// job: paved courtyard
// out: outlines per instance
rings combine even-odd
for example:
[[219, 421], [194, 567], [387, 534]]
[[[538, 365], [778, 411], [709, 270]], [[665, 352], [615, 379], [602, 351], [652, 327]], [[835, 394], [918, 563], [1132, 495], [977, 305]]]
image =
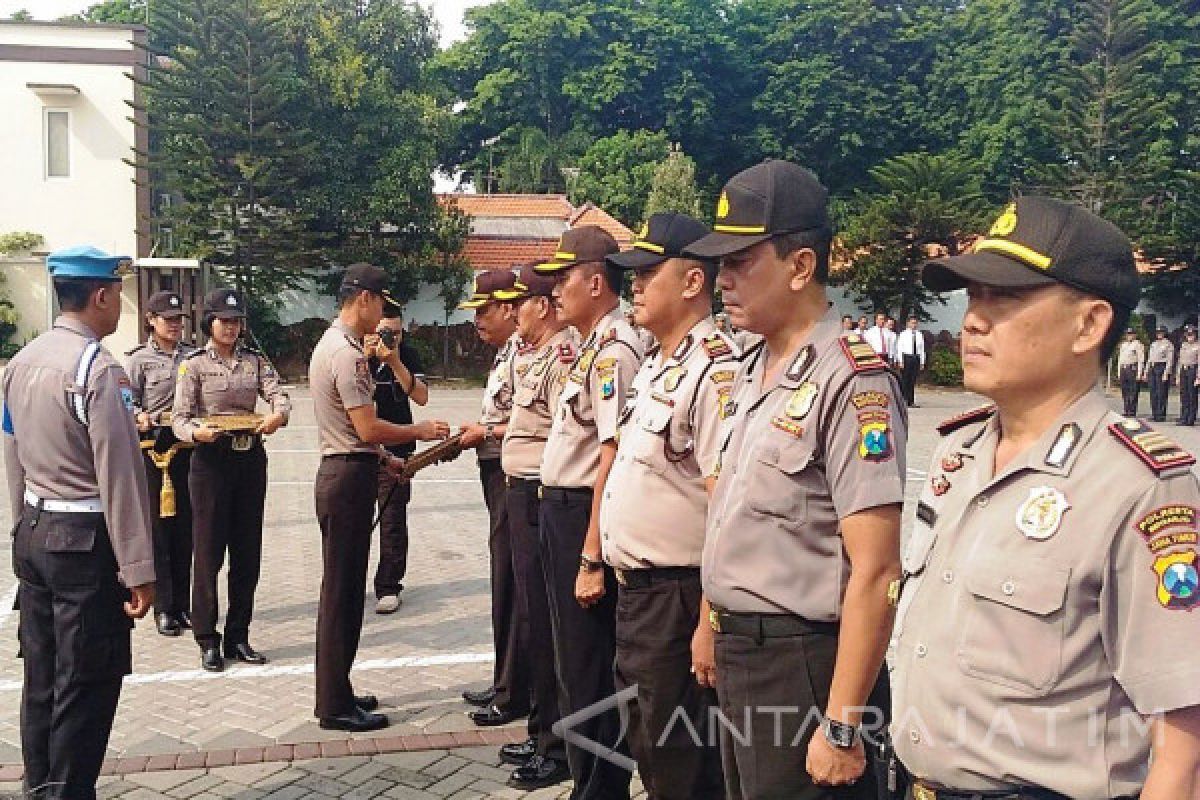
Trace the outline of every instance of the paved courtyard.
[[[356, 691], [376, 693], [394, 725], [371, 738], [319, 730], [313, 717], [313, 649], [317, 596], [321, 570], [318, 528], [313, 513], [312, 481], [318, 462], [311, 400], [305, 388], [291, 390], [295, 407], [291, 425], [269, 439], [270, 472], [263, 566], [250, 641], [271, 659], [266, 667], [233, 665], [217, 676], [199, 670], [199, 650], [189, 637], [171, 639], [158, 636], [150, 619], [142, 620], [134, 634], [135, 674], [127, 679], [111, 742], [110, 775], [102, 779], [105, 795], [129, 798], [532, 797], [565, 797], [568, 784], [526, 795], [502, 786], [510, 770], [496, 761], [496, 743], [524, 738], [521, 725], [482, 734], [467, 721], [460, 691], [487, 685], [492, 667], [485, 511], [472, 455], [422, 472], [415, 481], [410, 513], [411, 545], [403, 607], [392, 616], [376, 616], [370, 596], [354, 678]], [[11, 568], [0, 569], [0, 798], [18, 791], [20, 662], [15, 656], [16, 617], [10, 610], [16, 588]], [[936, 437], [935, 423], [979, 403], [978, 397], [958, 392], [922, 392], [912, 415], [908, 456], [910, 501], [918, 493]], [[480, 390], [435, 389], [421, 416], [438, 416], [455, 425], [478, 415]], [[1165, 425], [1163, 430], [1194, 451], [1200, 444], [1198, 430]], [[0, 513], [7, 526], [11, 513], [5, 506]]]

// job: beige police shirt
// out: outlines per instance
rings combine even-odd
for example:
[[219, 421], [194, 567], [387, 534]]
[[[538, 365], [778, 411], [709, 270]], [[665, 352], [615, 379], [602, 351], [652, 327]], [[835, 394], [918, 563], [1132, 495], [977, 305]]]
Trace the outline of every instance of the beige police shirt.
[[579, 349], [579, 354], [567, 375], [544, 452], [540, 473], [544, 485], [562, 488], [593, 488], [597, 477], [601, 444], [615, 439], [628, 390], [640, 366], [643, 356], [639, 338], [616, 308], [607, 314], [602, 317]]
[[[1139, 716], [1200, 704], [1200, 664], [1194, 655], [1200, 631], [1196, 584], [1198, 483], [1186, 465], [1157, 475], [1108, 429], [1113, 425], [1143, 426], [1113, 413], [1100, 392], [1090, 392], [1074, 403], [1036, 444], [997, 474], [992, 469], [1000, 431], [996, 417], [966, 425], [941, 440], [920, 495], [915, 526], [902, 560], [906, 576], [891, 649], [895, 744], [902, 761], [916, 777], [942, 787], [971, 791], [996, 790], [1020, 785], [1044, 787], [1078, 800], [1095, 800], [1138, 793], [1146, 775], [1150, 741]], [[1147, 447], [1163, 453], [1161, 436], [1141, 436]]]
[[369, 362], [357, 334], [340, 320], [335, 320], [319, 341], [311, 356], [309, 366], [309, 379], [318, 431], [318, 443], [321, 456], [362, 452], [380, 454], [380, 445], [366, 442], [359, 437], [349, 417], [348, 410], [374, 404], [375, 382], [370, 369]]
[[270, 406], [273, 412], [284, 414], [285, 425], [291, 409], [289, 397], [283, 390], [276, 372], [262, 356], [236, 345], [231, 361], [221, 359], [211, 342], [180, 364], [172, 413], [172, 428], [176, 436], [183, 441], [194, 441], [192, 434], [204, 417], [221, 414], [250, 414], [254, 412], [260, 395]]
[[1135, 366], [1140, 373], [1143, 368], [1145, 360], [1145, 349], [1141, 341], [1135, 339], [1132, 341], [1122, 341], [1118, 349], [1118, 365], [1122, 367]]
[[135, 413], [147, 412], [155, 423], [161, 414], [171, 410], [174, 399], [176, 380], [180, 363], [197, 352], [197, 348], [182, 342], [171, 352], [163, 351], [152, 337], [145, 343], [127, 352], [126, 369], [133, 391]]
[[[519, 336], [514, 333], [497, 352], [485, 386], [481, 419], [483, 425], [502, 425], [508, 422], [513, 403], [514, 371], [514, 362], [521, 347]], [[479, 460], [497, 459], [501, 457], [501, 443], [497, 441], [484, 441], [476, 450]]]
[[[42, 499], [79, 500], [99, 498], [122, 582], [128, 588], [155, 582], [151, 529], [151, 507], [133, 411], [133, 392], [129, 378], [115, 358], [101, 346], [84, 386], [76, 385], [76, 370], [85, 347], [98, 337], [87, 326], [73, 318], [60, 315], [53, 328], [26, 346], [10, 361], [3, 375], [5, 463], [11, 508], [15, 518], [23, 507], [26, 488]], [[75, 388], [86, 397], [88, 425], [79, 423], [68, 404]]]
[[551, 429], [555, 408], [567, 374], [577, 355], [577, 338], [573, 328], [563, 328], [541, 347], [524, 356], [519, 355], [514, 369], [515, 379], [513, 406], [502, 445], [502, 468], [507, 475], [524, 479], [538, 479], [544, 449]]
[[895, 378], [861, 336], [841, 334], [840, 317], [832, 309], [816, 323], [806, 343], [787, 357], [776, 381], [765, 383], [766, 342], [744, 356], [734, 392], [734, 419], [722, 455], [718, 480], [709, 511], [702, 571], [704, 592], [715, 607], [736, 612], [788, 613], [816, 621], [838, 621], [850, 567], [840, 536], [839, 520], [866, 509], [903, 502], [907, 413]]
[[1164, 339], [1160, 340], [1156, 339], [1150, 345], [1147, 358], [1149, 365], [1152, 365], [1161, 363], [1165, 364], [1164, 375], [1170, 376], [1174, 359], [1174, 349], [1173, 345], [1169, 339]]
[[1196, 367], [1200, 360], [1200, 342], [1189, 342], [1185, 340], [1179, 347], [1177, 369], [1177, 375], [1179, 369], [1185, 367]]
[[730, 395], [738, 363], [734, 342], [719, 332], [710, 316], [698, 322], [670, 355], [659, 352], [646, 360], [633, 382], [622, 425], [617, 454], [605, 485], [599, 516], [604, 561], [619, 569], [662, 567], [700, 567], [708, 502], [705, 479], [716, 474], [724, 420], [732, 401]]

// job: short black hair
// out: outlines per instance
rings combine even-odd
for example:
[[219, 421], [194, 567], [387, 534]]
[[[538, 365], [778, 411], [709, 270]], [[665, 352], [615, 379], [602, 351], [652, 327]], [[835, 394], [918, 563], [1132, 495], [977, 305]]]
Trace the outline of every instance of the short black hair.
[[60, 310], [70, 312], [79, 312], [85, 310], [93, 294], [100, 289], [118, 282], [104, 279], [72, 279], [54, 279], [53, 284]]
[[780, 234], [771, 240], [778, 258], [782, 259], [799, 249], [812, 249], [816, 256], [816, 264], [814, 272], [814, 280], [821, 285], [827, 285], [829, 278], [830, 256], [833, 237], [832, 228], [824, 228]]
[[620, 296], [623, 287], [625, 276], [625, 271], [606, 261], [603, 265], [603, 271], [605, 282], [613, 293]]
[[336, 295], [339, 308], [344, 308], [361, 293], [369, 290], [356, 286], [341, 286]]
[[383, 312], [383, 318], [388, 319], [403, 319], [403, 309], [385, 301]]

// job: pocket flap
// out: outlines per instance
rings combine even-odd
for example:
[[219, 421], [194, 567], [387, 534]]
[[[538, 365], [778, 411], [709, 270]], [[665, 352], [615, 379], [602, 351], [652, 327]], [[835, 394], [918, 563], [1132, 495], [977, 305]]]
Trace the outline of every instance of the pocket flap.
[[86, 515], [72, 515], [60, 517], [52, 523], [54, 527], [46, 533], [45, 550], [51, 553], [82, 553], [91, 552], [95, 544], [96, 524], [90, 513]]
[[521, 384], [516, 389], [514, 393], [514, 401], [516, 405], [524, 408], [532, 406], [537, 395], [537, 391], [536, 387], [528, 386]]
[[640, 415], [639, 424], [642, 429], [654, 433], [662, 433], [667, 429], [672, 419], [673, 409], [665, 404], [650, 397], [643, 403], [645, 407]]
[[763, 464], [773, 467], [789, 475], [797, 474], [808, 466], [812, 460], [813, 454], [813, 448], [811, 444], [799, 440], [791, 439], [781, 442], [778, 437], [772, 437], [773, 440], [764, 444], [757, 454], [757, 460]]
[[1048, 615], [1063, 608], [1070, 571], [1037, 561], [1023, 560], [1018, 570], [998, 563], [987, 563], [972, 569], [966, 578], [966, 586], [972, 594], [988, 600], [1036, 615]]

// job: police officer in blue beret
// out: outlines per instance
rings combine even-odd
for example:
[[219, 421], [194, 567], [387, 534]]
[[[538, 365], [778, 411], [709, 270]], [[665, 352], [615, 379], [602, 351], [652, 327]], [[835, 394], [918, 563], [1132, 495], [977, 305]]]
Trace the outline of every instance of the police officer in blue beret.
[[11, 360], [3, 376], [3, 445], [11, 507], [17, 517], [13, 545], [21, 619], [19, 634], [24, 660], [21, 729], [25, 787], [31, 797], [82, 800], [96, 798], [95, 786], [108, 741], [124, 675], [131, 673], [130, 628], [152, 607], [155, 581], [150, 505], [133, 414], [133, 394], [127, 373], [99, 340], [116, 331], [121, 311], [122, 278], [133, 270], [131, 259], [108, 255], [93, 247], [76, 247], [51, 253], [47, 261], [61, 312], [51, 330], [32, 341]]

